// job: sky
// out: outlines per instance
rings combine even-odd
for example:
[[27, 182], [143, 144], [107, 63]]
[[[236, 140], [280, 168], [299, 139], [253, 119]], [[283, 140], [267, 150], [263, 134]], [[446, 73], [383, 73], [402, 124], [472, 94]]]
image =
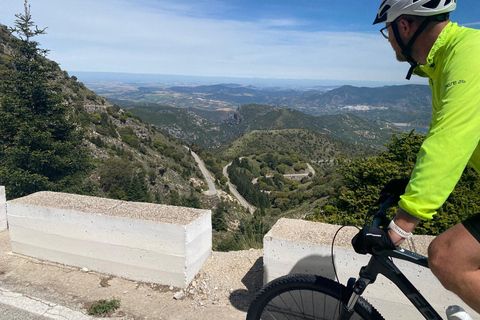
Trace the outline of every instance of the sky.
[[[61, 68], [70, 72], [81, 71], [136, 73], [255, 78], [336, 80], [345, 81], [370, 81], [405, 84], [409, 82], [404, 79], [409, 65], [397, 62], [393, 51], [387, 40], [382, 37], [378, 30], [384, 25], [372, 25], [381, 0], [105, 0], [30, 0], [32, 18], [39, 28], [47, 27], [46, 34], [36, 38], [42, 48], [50, 50], [49, 58], [60, 64]], [[459, 24], [480, 29], [480, 0], [458, 0], [457, 10], [451, 14], [451, 19]], [[24, 0], [0, 0], [0, 23], [9, 26], [14, 26], [15, 14], [23, 13]], [[409, 83], [427, 83], [422, 79], [416, 77]]]

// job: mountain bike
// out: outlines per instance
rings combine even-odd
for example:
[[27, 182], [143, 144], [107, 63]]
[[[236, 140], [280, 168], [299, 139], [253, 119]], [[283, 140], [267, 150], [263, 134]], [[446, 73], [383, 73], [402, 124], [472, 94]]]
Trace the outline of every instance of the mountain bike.
[[[369, 284], [374, 283], [379, 273], [383, 275], [395, 284], [426, 319], [431, 320], [443, 319], [397, 267], [391, 258], [400, 259], [428, 268], [428, 261], [426, 257], [405, 249], [398, 248], [394, 250], [374, 250], [368, 264], [361, 268], [358, 279], [350, 278], [346, 286], [333, 280], [318, 275], [296, 274], [283, 276], [268, 283], [257, 295], [250, 305], [246, 320], [286, 320], [295, 319], [328, 320], [367, 319], [380, 320], [385, 318], [368, 302], [361, 296]], [[373, 226], [379, 227], [387, 220], [386, 211], [394, 201], [394, 196], [389, 196], [374, 214]]]

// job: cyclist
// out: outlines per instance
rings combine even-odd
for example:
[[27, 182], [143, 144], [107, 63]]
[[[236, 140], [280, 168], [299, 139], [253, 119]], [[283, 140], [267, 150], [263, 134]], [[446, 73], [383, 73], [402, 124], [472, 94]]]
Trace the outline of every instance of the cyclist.
[[[409, 62], [411, 67], [407, 75], [407, 80], [413, 74], [428, 78], [432, 93], [433, 114], [429, 132], [419, 152], [415, 166], [408, 182], [398, 180], [387, 184], [383, 191], [399, 195], [399, 209], [387, 232], [371, 227], [360, 232], [353, 241], [355, 251], [362, 253], [370, 252], [373, 247], [393, 248], [411, 236], [411, 232], [421, 220], [429, 220], [443, 204], [454, 188], [467, 164], [471, 165], [476, 171], [480, 172], [480, 58], [480, 31], [459, 26], [449, 20], [449, 13], [456, 9], [456, 0], [383, 0], [374, 23], [385, 23], [385, 27], [381, 29], [382, 34], [387, 38], [395, 52], [398, 60]], [[445, 288], [453, 292], [480, 314], [480, 212], [476, 215], [456, 225], [437, 237], [429, 246], [429, 267]]]

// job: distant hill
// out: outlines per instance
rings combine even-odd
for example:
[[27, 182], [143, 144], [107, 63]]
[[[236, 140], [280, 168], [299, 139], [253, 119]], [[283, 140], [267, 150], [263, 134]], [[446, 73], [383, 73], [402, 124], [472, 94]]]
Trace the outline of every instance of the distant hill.
[[327, 114], [352, 113], [373, 120], [379, 119], [394, 123], [408, 123], [427, 126], [429, 124], [431, 116], [431, 91], [429, 87], [425, 85], [407, 85], [403, 86], [389, 86], [374, 88], [343, 86], [324, 93], [313, 91], [305, 93], [294, 98], [291, 103], [296, 106], [295, 108], [311, 114]]
[[203, 147], [217, 147], [228, 141], [254, 130], [304, 129], [327, 135], [335, 139], [361, 146], [380, 148], [390, 139], [391, 129], [382, 127], [378, 124], [350, 114], [314, 116], [284, 107], [251, 104], [241, 106], [234, 112], [209, 111], [193, 109], [187, 110], [162, 106], [152, 107], [125, 107], [126, 110], [152, 124], [164, 131], [187, 143], [193, 143]]
[[336, 139], [349, 142], [358, 145], [379, 147], [389, 140], [391, 131], [382, 129], [378, 124], [371, 122], [359, 117], [349, 114], [318, 116], [314, 116], [303, 113], [299, 111], [283, 107], [276, 107], [257, 105], [245, 105], [240, 107], [231, 117], [228, 121], [224, 122], [220, 126], [223, 132], [230, 132], [239, 134], [254, 130], [306, 129], [317, 132], [326, 134]]
[[97, 87], [99, 93], [110, 99], [122, 99], [144, 104], [153, 103], [183, 108], [193, 108], [201, 110], [220, 110], [233, 111], [241, 105], [248, 104], [258, 104], [274, 106], [283, 106], [312, 115], [325, 115], [351, 113], [373, 121], [379, 120], [394, 123], [408, 123], [412, 125], [427, 127], [431, 117], [431, 95], [430, 88], [425, 85], [386, 86], [373, 88], [367, 87], [356, 87], [350, 86], [314, 88], [306, 90], [279, 88], [261, 88], [231, 84], [219, 84], [215, 85], [159, 87], [122, 87], [117, 88], [113, 85]]
[[[193, 86], [176, 86], [170, 87], [148, 86], [135, 87], [127, 86], [115, 87], [115, 84], [108, 85], [100, 84], [90, 84], [95, 91], [104, 96], [110, 99], [116, 99], [127, 100], [139, 103], [154, 103], [184, 108], [194, 108], [208, 110], [216, 110], [220, 109], [235, 110], [239, 105], [256, 103], [257, 104], [282, 105], [282, 102], [298, 95], [299, 91], [291, 89], [279, 88], [258, 88], [251, 86], [244, 86], [236, 84], [224, 84]], [[316, 92], [323, 92], [320, 89]]]
[[325, 134], [303, 129], [286, 129], [282, 130], [255, 130], [247, 133], [221, 146], [215, 153], [221, 157], [229, 158], [252, 155], [262, 153], [272, 153], [285, 151], [301, 155], [308, 161], [313, 164], [328, 163], [341, 156], [354, 157], [360, 154], [369, 155], [373, 155], [374, 151], [370, 148], [359, 146], [346, 142], [335, 139]]

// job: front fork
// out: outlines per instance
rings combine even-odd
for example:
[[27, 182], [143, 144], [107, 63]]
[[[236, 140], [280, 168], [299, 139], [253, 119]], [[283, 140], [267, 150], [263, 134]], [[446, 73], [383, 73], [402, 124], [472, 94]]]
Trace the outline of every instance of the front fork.
[[346, 302], [348, 298], [347, 304], [342, 304], [339, 320], [349, 320], [354, 312], [354, 308], [359, 298], [363, 293], [369, 284], [373, 283], [376, 280], [365, 272], [366, 267], [362, 267], [360, 272], [360, 276], [358, 280], [354, 278], [349, 278], [347, 285], [347, 289], [344, 296], [342, 300]]

